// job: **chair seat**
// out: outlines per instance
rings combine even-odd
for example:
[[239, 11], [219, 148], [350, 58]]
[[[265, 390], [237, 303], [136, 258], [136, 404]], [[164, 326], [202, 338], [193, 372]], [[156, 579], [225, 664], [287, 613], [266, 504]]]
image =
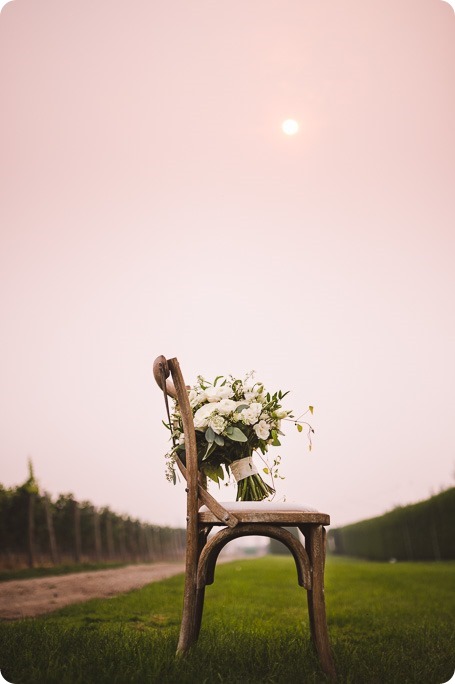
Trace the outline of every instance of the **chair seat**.
[[[235, 502], [220, 502], [220, 505], [235, 516], [242, 523], [265, 523], [281, 525], [298, 525], [308, 523], [324, 525], [330, 525], [330, 515], [320, 512], [310, 506], [288, 502], [279, 502], [237, 501]], [[210, 510], [207, 506], [204, 505], [199, 508], [199, 522], [217, 525], [225, 525]]]

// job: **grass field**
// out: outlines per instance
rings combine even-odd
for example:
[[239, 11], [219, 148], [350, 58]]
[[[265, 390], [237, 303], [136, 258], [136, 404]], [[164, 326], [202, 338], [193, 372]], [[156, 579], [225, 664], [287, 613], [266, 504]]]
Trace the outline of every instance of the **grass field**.
[[[183, 577], [178, 576], [108, 600], [96, 600], [66, 608], [43, 618], [0, 623], [0, 668], [4, 677], [15, 684], [71, 684], [138, 683], [175, 684], [256, 683], [326, 682], [310, 644], [305, 590], [298, 587], [292, 558], [279, 556], [238, 561], [217, 567], [215, 584], [207, 589], [203, 626], [198, 644], [185, 660], [174, 659], [181, 610]], [[404, 684], [409, 683], [440, 684], [449, 680], [455, 667], [454, 619], [455, 615], [455, 563], [369, 563], [329, 557], [326, 575], [326, 595], [330, 634], [340, 682], [366, 684]]]

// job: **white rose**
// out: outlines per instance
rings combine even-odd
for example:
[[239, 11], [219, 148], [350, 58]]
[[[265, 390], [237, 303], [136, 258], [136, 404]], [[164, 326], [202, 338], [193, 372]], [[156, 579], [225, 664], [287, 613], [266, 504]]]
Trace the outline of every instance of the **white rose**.
[[193, 389], [191, 390], [190, 390], [188, 395], [189, 399], [190, 406], [193, 408], [199, 404], [203, 403], [206, 399], [205, 394], [204, 392], [197, 392], [197, 391]]
[[209, 423], [209, 419], [211, 415], [218, 407], [218, 403], [209, 403], [202, 406], [195, 412], [193, 420], [195, 429], [202, 430], [207, 427]]
[[242, 410], [240, 414], [241, 419], [244, 424], [251, 425], [255, 423], [256, 423], [258, 417], [256, 411], [255, 411], [249, 407], [249, 408]]
[[256, 414], [258, 418], [261, 413], [263, 408], [261, 403], [257, 402], [254, 402], [250, 404], [250, 409], [252, 409]]
[[254, 402], [247, 408], [242, 410], [240, 415], [243, 422], [247, 424], [251, 425], [257, 422], [260, 415], [262, 411], [262, 406], [259, 402]]
[[233, 393], [232, 389], [228, 384], [223, 386], [215, 387], [210, 387], [206, 388], [205, 393], [206, 397], [209, 402], [217, 402], [222, 399], [226, 399], [232, 397]]
[[221, 434], [223, 431], [226, 425], [226, 420], [220, 415], [215, 415], [210, 418], [209, 423], [209, 427], [217, 434]]
[[223, 399], [219, 402], [218, 409], [219, 413], [223, 415], [227, 415], [235, 410], [237, 406], [237, 402], [231, 399], [225, 398], [227, 399]]
[[257, 424], [253, 426], [253, 428], [256, 434], [259, 439], [266, 440], [268, 437], [270, 433], [269, 425], [264, 420], [260, 420]]

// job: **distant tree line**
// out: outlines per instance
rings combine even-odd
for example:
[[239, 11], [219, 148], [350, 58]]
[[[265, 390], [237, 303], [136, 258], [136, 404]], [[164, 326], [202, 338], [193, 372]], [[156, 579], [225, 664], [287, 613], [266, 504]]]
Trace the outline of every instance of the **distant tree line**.
[[455, 488], [451, 488], [426, 500], [415, 504], [397, 508], [381, 516], [339, 528], [330, 530], [328, 535], [329, 549], [333, 553], [373, 560], [388, 560], [392, 559], [413, 561], [422, 560], [455, 560]]
[[182, 559], [185, 548], [185, 530], [147, 524], [127, 516], [118, 515], [106, 507], [99, 509], [87, 501], [77, 502], [72, 494], [61, 494], [55, 501], [46, 493], [41, 494], [33, 473], [33, 466], [29, 462], [29, 477], [23, 485], [7, 489], [0, 484], [0, 567], [7, 568], [33, 567], [68, 563], [103, 562], [143, 562]]

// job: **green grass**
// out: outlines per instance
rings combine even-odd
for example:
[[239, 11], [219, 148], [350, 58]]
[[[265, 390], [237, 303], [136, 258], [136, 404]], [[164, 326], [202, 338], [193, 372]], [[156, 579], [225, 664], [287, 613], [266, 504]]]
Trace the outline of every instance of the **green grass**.
[[37, 578], [62, 575], [66, 574], [90, 571], [103, 570], [124, 567], [127, 563], [81, 563], [79, 564], [59, 565], [47, 567], [28, 568], [24, 568], [17, 570], [0, 570], [0, 582], [11, 580], [16, 580]]
[[[181, 609], [183, 579], [181, 575], [108, 600], [95, 600], [66, 608], [46, 617], [0, 623], [0, 668], [4, 677], [15, 684], [129, 684], [280, 683], [285, 684], [326, 682], [310, 644], [305, 591], [297, 585], [292, 557], [265, 557], [221, 565], [217, 568], [215, 584], [207, 588], [204, 620], [199, 642], [186, 659], [174, 659]], [[454, 563], [370, 563], [329, 557], [326, 574], [326, 595], [330, 634], [340, 682], [366, 684], [405, 684], [409, 683], [440, 684], [450, 679], [455, 666], [455, 642], [453, 628], [455, 614]]]

